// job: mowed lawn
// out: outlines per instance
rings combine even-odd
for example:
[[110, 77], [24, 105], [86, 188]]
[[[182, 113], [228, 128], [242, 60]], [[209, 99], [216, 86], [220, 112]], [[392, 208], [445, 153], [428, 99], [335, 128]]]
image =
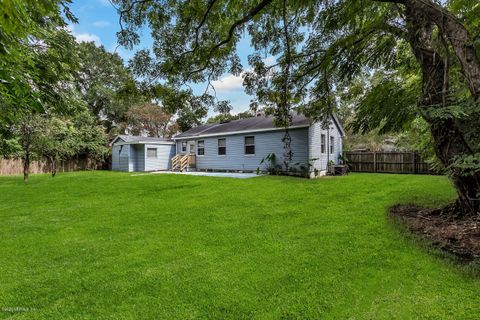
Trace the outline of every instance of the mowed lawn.
[[458, 264], [414, 240], [388, 218], [386, 208], [397, 203], [411, 203], [439, 207], [455, 197], [447, 178], [438, 176], [367, 174], [312, 180], [284, 177], [259, 177], [242, 180], [238, 179], [168, 175], [141, 175], [107, 172], [62, 173], [53, 179], [47, 175], [34, 175], [26, 186], [19, 177], [0, 177], [0, 318], [23, 319], [251, 319], [478, 319], [480, 315], [480, 279], [471, 272], [472, 267]]

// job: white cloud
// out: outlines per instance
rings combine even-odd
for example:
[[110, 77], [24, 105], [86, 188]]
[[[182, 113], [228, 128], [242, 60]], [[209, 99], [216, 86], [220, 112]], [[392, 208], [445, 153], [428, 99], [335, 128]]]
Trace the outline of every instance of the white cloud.
[[74, 27], [73, 25], [68, 25], [66, 28], [75, 38], [78, 43], [83, 42], [93, 42], [98, 46], [102, 45], [101, 39], [98, 35], [89, 33], [79, 33], [75, 32]]
[[110, 22], [101, 20], [100, 21], [96, 21], [92, 23], [92, 26], [96, 27], [101, 28], [107, 27], [111, 25]]
[[243, 89], [243, 80], [242, 75], [238, 76], [233, 75], [232, 73], [221, 79], [220, 80], [212, 81], [212, 84], [217, 92], [222, 92], [235, 91]]
[[73, 33], [74, 37], [76, 38], [77, 42], [93, 42], [98, 46], [102, 44], [99, 36], [95, 35], [96, 34], [84, 33]]

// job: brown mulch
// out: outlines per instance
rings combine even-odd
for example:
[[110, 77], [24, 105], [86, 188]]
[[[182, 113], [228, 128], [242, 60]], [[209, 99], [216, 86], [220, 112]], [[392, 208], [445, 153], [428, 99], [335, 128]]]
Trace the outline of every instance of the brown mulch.
[[441, 213], [441, 210], [435, 209], [424, 208], [412, 205], [398, 205], [390, 208], [390, 215], [398, 221], [404, 224], [414, 233], [428, 240], [432, 245], [450, 253], [465, 260], [475, 260], [480, 258], [480, 220], [478, 217], [474, 218], [465, 218], [461, 219], [448, 216]]

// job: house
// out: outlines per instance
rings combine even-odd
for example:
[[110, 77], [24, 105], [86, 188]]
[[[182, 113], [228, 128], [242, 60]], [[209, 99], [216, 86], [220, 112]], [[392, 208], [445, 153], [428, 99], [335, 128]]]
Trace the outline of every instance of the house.
[[[208, 124], [191, 129], [174, 137], [176, 154], [172, 159], [172, 168], [180, 170], [235, 171], [255, 171], [259, 168], [263, 170], [264, 165], [259, 163], [269, 154], [275, 153], [278, 165], [283, 163], [284, 145], [282, 141], [285, 129], [274, 126], [273, 117], [259, 116], [250, 118], [214, 124]], [[293, 157], [290, 163], [298, 167], [302, 166], [308, 170], [311, 177], [325, 174], [329, 160], [338, 163], [342, 151], [342, 139], [344, 132], [335, 114], [330, 118], [329, 125], [325, 127], [319, 122], [313, 122], [301, 114], [294, 114], [289, 130], [291, 138], [291, 149], [293, 153]]]
[[171, 160], [175, 155], [175, 142], [172, 140], [159, 138], [135, 136], [119, 135], [111, 142], [112, 150], [112, 170], [119, 171], [135, 172], [167, 170], [171, 170]]

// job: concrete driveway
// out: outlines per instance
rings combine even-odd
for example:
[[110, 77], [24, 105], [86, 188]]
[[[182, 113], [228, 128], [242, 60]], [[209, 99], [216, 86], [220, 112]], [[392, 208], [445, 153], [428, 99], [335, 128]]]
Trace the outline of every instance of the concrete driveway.
[[233, 178], [244, 179], [248, 178], [252, 178], [260, 176], [255, 173], [237, 173], [231, 172], [233, 173], [223, 172], [200, 172], [202, 171], [194, 172], [181, 172], [163, 171], [160, 171], [156, 172], [152, 172], [152, 174], [177, 174], [184, 175], [203, 176], [218, 177]]

